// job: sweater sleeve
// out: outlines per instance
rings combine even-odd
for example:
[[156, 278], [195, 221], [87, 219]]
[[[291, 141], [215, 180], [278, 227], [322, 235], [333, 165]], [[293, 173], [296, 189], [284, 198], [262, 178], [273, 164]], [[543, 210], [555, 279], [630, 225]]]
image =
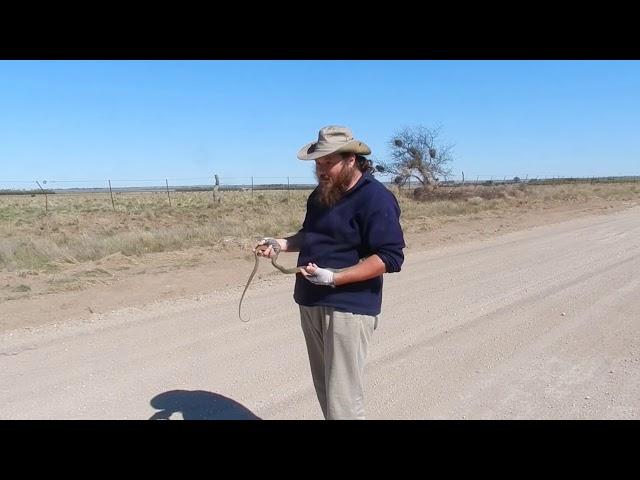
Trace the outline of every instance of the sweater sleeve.
[[404, 259], [403, 248], [406, 247], [400, 221], [400, 208], [394, 195], [389, 192], [389, 195], [385, 195], [380, 199], [381, 203], [368, 213], [364, 221], [363, 236], [363, 242], [370, 255], [377, 254], [381, 259], [385, 265], [387, 273], [400, 272]]

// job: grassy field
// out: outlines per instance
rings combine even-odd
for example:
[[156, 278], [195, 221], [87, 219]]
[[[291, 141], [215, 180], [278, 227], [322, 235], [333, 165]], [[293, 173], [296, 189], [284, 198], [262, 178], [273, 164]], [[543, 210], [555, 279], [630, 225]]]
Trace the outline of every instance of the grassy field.
[[[116, 195], [114, 212], [109, 194], [49, 195], [48, 213], [43, 195], [0, 196], [0, 271], [54, 271], [65, 265], [100, 259], [116, 253], [137, 258], [146, 253], [180, 251], [196, 247], [206, 247], [218, 249], [246, 249], [262, 236], [281, 236], [296, 232], [302, 224], [308, 191], [256, 191], [253, 196], [248, 192], [223, 192], [220, 202], [214, 202], [210, 192], [173, 192], [170, 207], [165, 193], [125, 194]], [[615, 202], [640, 200], [640, 183], [613, 183], [609, 184], [529, 185], [443, 187], [419, 201], [408, 192], [395, 192], [401, 204], [403, 229], [408, 232], [421, 232], [454, 217], [480, 218], [489, 213], [497, 215], [516, 215], [523, 209], [543, 209], [550, 205], [572, 202], [587, 202], [595, 199]]]

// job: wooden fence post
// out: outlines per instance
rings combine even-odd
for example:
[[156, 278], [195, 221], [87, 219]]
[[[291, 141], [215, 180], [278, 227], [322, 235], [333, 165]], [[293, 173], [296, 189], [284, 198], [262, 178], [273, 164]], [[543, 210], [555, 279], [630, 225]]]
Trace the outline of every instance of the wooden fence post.
[[[215, 183], [212, 193], [214, 204], [216, 200], [216, 196], [219, 190], [219, 178], [217, 174], [214, 175], [215, 179]], [[219, 203], [219, 198], [218, 201]]]
[[112, 206], [115, 213], [115, 205], [112, 190], [111, 182], [112, 181], [108, 180], [109, 184], [110, 196], [111, 196]]
[[42, 191], [45, 196], [45, 212], [48, 213], [48, 200], [47, 195], [45, 191], [42, 187], [38, 181], [36, 181], [39, 187]]

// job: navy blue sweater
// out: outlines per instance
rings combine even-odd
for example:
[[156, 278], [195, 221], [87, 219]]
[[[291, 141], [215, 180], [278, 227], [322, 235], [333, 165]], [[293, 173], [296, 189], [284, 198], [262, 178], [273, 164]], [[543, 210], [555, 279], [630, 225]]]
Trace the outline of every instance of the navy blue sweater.
[[[405, 243], [399, 220], [400, 208], [394, 195], [381, 183], [367, 172], [331, 209], [317, 203], [317, 189], [312, 192], [307, 201], [307, 212], [301, 231], [301, 243], [297, 266], [306, 266], [310, 261], [322, 268], [343, 268], [353, 266], [366, 257], [375, 254], [383, 261], [388, 273], [400, 271], [404, 259], [403, 250]], [[293, 298], [298, 304], [306, 306], [329, 306], [341, 311], [369, 315], [377, 315], [381, 312], [383, 276], [332, 288], [313, 284], [298, 273]]]

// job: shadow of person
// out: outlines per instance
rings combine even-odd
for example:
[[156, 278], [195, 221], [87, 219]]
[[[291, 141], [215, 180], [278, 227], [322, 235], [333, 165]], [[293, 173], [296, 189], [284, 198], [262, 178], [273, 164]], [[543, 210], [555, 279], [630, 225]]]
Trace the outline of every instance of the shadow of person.
[[175, 412], [180, 412], [185, 420], [262, 420], [238, 402], [221, 395], [206, 391], [171, 390], [157, 395], [150, 401], [150, 405], [159, 411], [152, 415], [148, 420], [168, 420]]

